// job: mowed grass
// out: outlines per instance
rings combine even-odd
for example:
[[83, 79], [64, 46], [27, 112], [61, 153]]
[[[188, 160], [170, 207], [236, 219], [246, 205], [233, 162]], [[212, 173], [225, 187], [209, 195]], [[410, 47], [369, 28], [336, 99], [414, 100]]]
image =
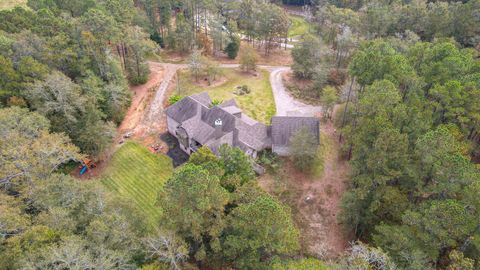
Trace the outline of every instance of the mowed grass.
[[102, 178], [101, 182], [111, 191], [124, 198], [129, 199], [145, 212], [149, 219], [149, 223], [153, 225], [159, 220], [161, 213], [160, 207], [155, 206], [158, 193], [162, 188], [167, 179], [172, 175], [173, 167], [170, 158], [164, 155], [155, 155], [142, 145], [135, 142], [129, 141], [120, 147], [114, 154]]
[[26, 6], [27, 0], [0, 0], [0, 10], [9, 9], [11, 9], [15, 7], [16, 6]]
[[[237, 69], [224, 68], [221, 82], [215, 82], [210, 86], [202, 86], [196, 83], [188, 70], [179, 71], [180, 90], [178, 94], [185, 96], [206, 91], [212, 99], [224, 101], [234, 98], [237, 103], [245, 114], [261, 122], [268, 124], [276, 111], [275, 103], [269, 78], [269, 72], [264, 70], [259, 70], [257, 77], [243, 72]], [[247, 85], [251, 91], [250, 93], [242, 96], [236, 95], [234, 93], [236, 86]]]
[[288, 37], [291, 38], [299, 36], [306, 34], [309, 30], [309, 24], [304, 18], [299, 16], [289, 15], [289, 18], [292, 24], [289, 29], [288, 33]]

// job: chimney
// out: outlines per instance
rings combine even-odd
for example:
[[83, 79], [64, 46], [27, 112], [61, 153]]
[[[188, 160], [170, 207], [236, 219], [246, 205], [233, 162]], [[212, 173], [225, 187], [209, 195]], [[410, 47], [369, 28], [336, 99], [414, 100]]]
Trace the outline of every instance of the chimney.
[[223, 128], [222, 124], [223, 124], [221, 119], [219, 118], [215, 120], [215, 128], [214, 137], [217, 139], [221, 137], [222, 135], [222, 126]]

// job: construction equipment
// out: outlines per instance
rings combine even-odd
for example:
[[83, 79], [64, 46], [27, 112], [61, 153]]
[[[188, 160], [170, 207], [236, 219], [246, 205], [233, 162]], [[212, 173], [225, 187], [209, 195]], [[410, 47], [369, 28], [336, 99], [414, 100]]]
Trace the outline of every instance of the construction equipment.
[[81, 170], [80, 171], [80, 175], [82, 175], [86, 172], [91, 170], [92, 169], [96, 167], [96, 166], [93, 161], [87, 158], [85, 159], [84, 159], [81, 166], [82, 166]]

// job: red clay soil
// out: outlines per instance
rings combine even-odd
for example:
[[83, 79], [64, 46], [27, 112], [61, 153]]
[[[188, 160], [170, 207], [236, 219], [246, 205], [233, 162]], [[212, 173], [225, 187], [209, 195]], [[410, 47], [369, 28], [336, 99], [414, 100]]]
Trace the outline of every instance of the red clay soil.
[[342, 229], [342, 225], [338, 223], [337, 216], [340, 211], [340, 204], [342, 195], [346, 188], [346, 181], [348, 177], [349, 168], [347, 162], [341, 158], [338, 151], [340, 147], [333, 125], [329, 122], [322, 125], [322, 133], [329, 138], [332, 145], [330, 150], [325, 154], [323, 175], [318, 179], [310, 175], [297, 170], [293, 166], [288, 160], [284, 160], [284, 167], [285, 179], [281, 180], [274, 180], [268, 176], [261, 178], [259, 183], [261, 187], [270, 192], [274, 190], [275, 181], [284, 181], [282, 194], [280, 194], [280, 198], [291, 207], [295, 222], [300, 230], [301, 238], [302, 251], [306, 254], [324, 259], [331, 259], [340, 256], [348, 247], [348, 243], [351, 238]]
[[140, 132], [137, 132], [136, 128], [138, 127], [146, 111], [149, 107], [150, 102], [156, 90], [160, 84], [162, 80], [164, 72], [164, 69], [162, 65], [158, 63], [150, 62], [149, 64], [151, 73], [150, 73], [148, 81], [145, 84], [131, 87], [132, 97], [132, 102], [130, 107], [127, 112], [125, 117], [118, 129], [118, 133], [123, 136], [127, 132], [133, 132], [133, 136], [140, 137], [144, 135]]

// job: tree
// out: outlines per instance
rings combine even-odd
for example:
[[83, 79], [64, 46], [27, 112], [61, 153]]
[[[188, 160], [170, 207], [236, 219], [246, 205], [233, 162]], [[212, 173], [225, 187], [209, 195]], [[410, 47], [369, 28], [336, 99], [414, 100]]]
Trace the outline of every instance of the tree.
[[176, 270], [180, 270], [182, 264], [188, 257], [188, 250], [185, 243], [179, 239], [174, 235], [170, 233], [162, 233], [158, 232], [155, 236], [144, 239], [144, 244], [149, 253], [149, 258], [155, 258], [159, 261], [166, 264], [170, 265], [171, 269]]
[[267, 56], [269, 53], [273, 43], [275, 42], [280, 43], [280, 38], [286, 36], [288, 31], [290, 21], [285, 11], [280, 7], [276, 5], [267, 2], [263, 2], [258, 4], [256, 12], [257, 12], [256, 16], [255, 33], [263, 40], [264, 46], [265, 55]]
[[0, 134], [1, 141], [0, 148], [2, 155], [2, 161], [0, 164], [0, 184], [4, 187], [14, 184], [24, 184], [24, 181], [30, 182], [35, 179], [43, 179], [49, 175], [54, 171], [62, 164], [72, 160], [79, 160], [82, 158], [77, 147], [71, 144], [69, 139], [62, 134], [48, 133], [49, 124], [47, 120], [37, 113], [31, 113], [24, 109], [14, 107], [0, 110], [0, 124], [3, 128]]
[[224, 170], [224, 174], [222, 180], [230, 176], [236, 175], [240, 177], [241, 181], [241, 184], [243, 184], [254, 179], [255, 175], [253, 168], [252, 161], [240, 148], [236, 147], [232, 147], [225, 144], [220, 146], [219, 151], [219, 156], [221, 164]]
[[149, 39], [147, 35], [143, 31], [140, 27], [136, 26], [127, 29], [127, 45], [129, 48], [126, 61], [126, 67], [128, 74], [128, 78], [130, 82], [136, 85], [143, 84], [147, 82], [150, 71], [149, 67], [146, 61], [146, 55], [152, 52], [155, 46]]
[[235, 265], [239, 268], [244, 269], [260, 269], [264, 266], [268, 265], [268, 260], [274, 255], [289, 255], [299, 249], [298, 238], [299, 234], [293, 223], [289, 209], [268, 195], [265, 195], [257, 197], [253, 202], [240, 205], [231, 212], [228, 219], [228, 227], [226, 230], [227, 234], [223, 244], [224, 248], [223, 251], [226, 257], [234, 260]]
[[181, 52], [187, 52], [191, 50], [193, 43], [193, 33], [191, 27], [183, 15], [183, 13], [179, 13], [176, 18], [176, 26], [175, 31], [170, 39], [171, 41], [169, 45], [177, 50]]
[[196, 259], [200, 261], [205, 260], [208, 253], [213, 252], [218, 252], [220, 248], [219, 238], [224, 226], [224, 208], [228, 201], [228, 194], [220, 185], [220, 181], [217, 176], [213, 176], [207, 171], [201, 167], [191, 164], [186, 164], [174, 173], [174, 174], [166, 183], [163, 191], [159, 194], [158, 203], [164, 211], [165, 221], [167, 227], [175, 231], [181, 237], [187, 241], [192, 248]]
[[78, 120], [85, 107], [85, 99], [81, 94], [81, 88], [70, 79], [58, 71], [47, 76], [46, 81], [37, 81], [26, 96], [34, 108], [47, 117], [51, 121], [53, 130], [56, 131], [64, 131], [69, 126], [75, 124]]
[[289, 270], [293, 269], [298, 270], [309, 270], [313, 269], [320, 270], [325, 270], [329, 269], [323, 262], [317, 259], [311, 258], [307, 258], [299, 261], [294, 261], [292, 260], [285, 263], [274, 263], [272, 267], [273, 270]]
[[327, 119], [331, 119], [332, 117], [333, 109], [338, 99], [337, 93], [336, 89], [330, 86], [328, 86], [323, 89], [322, 97], [321, 95], [321, 101], [323, 112], [323, 117]]
[[196, 48], [194, 48], [191, 55], [190, 54], [190, 59], [189, 66], [190, 72], [195, 79], [197, 81], [204, 68], [205, 62], [205, 58], [201, 55], [202, 51]]
[[321, 46], [319, 40], [315, 37], [311, 35], [307, 35], [303, 37], [303, 41], [292, 49], [292, 54], [293, 60], [292, 69], [296, 77], [304, 79], [311, 79], [313, 76], [315, 67], [320, 63], [320, 48]]
[[290, 139], [289, 146], [290, 157], [291, 157], [296, 167], [302, 170], [310, 170], [313, 166], [317, 160], [318, 156], [318, 143], [314, 136], [308, 128], [304, 127], [295, 132]]
[[415, 235], [425, 247], [425, 249], [430, 257], [431, 261], [436, 262], [439, 256], [444, 252], [452, 248], [460, 246], [463, 241], [475, 231], [477, 227], [477, 217], [467, 210], [464, 205], [454, 200], [446, 200], [442, 201], [433, 201], [425, 205], [417, 212], [407, 211], [403, 217], [404, 223], [410, 225], [416, 231]]
[[234, 59], [237, 57], [240, 47], [240, 38], [234, 36], [230, 42], [227, 45], [225, 49], [225, 51], [230, 59]]
[[213, 61], [207, 60], [206, 59], [204, 69], [207, 76], [207, 78], [209, 85], [217, 79], [217, 76], [220, 76], [222, 73], [222, 69], [221, 69], [219, 64]]
[[255, 49], [250, 46], [246, 46], [242, 49], [240, 57], [240, 68], [244, 71], [254, 71], [256, 70], [257, 56]]
[[350, 270], [361, 269], [386, 270], [392, 270], [396, 269], [396, 265], [392, 262], [388, 255], [380, 249], [374, 248], [364, 244], [360, 242], [356, 242], [351, 246], [350, 251], [346, 259], [346, 269]]

